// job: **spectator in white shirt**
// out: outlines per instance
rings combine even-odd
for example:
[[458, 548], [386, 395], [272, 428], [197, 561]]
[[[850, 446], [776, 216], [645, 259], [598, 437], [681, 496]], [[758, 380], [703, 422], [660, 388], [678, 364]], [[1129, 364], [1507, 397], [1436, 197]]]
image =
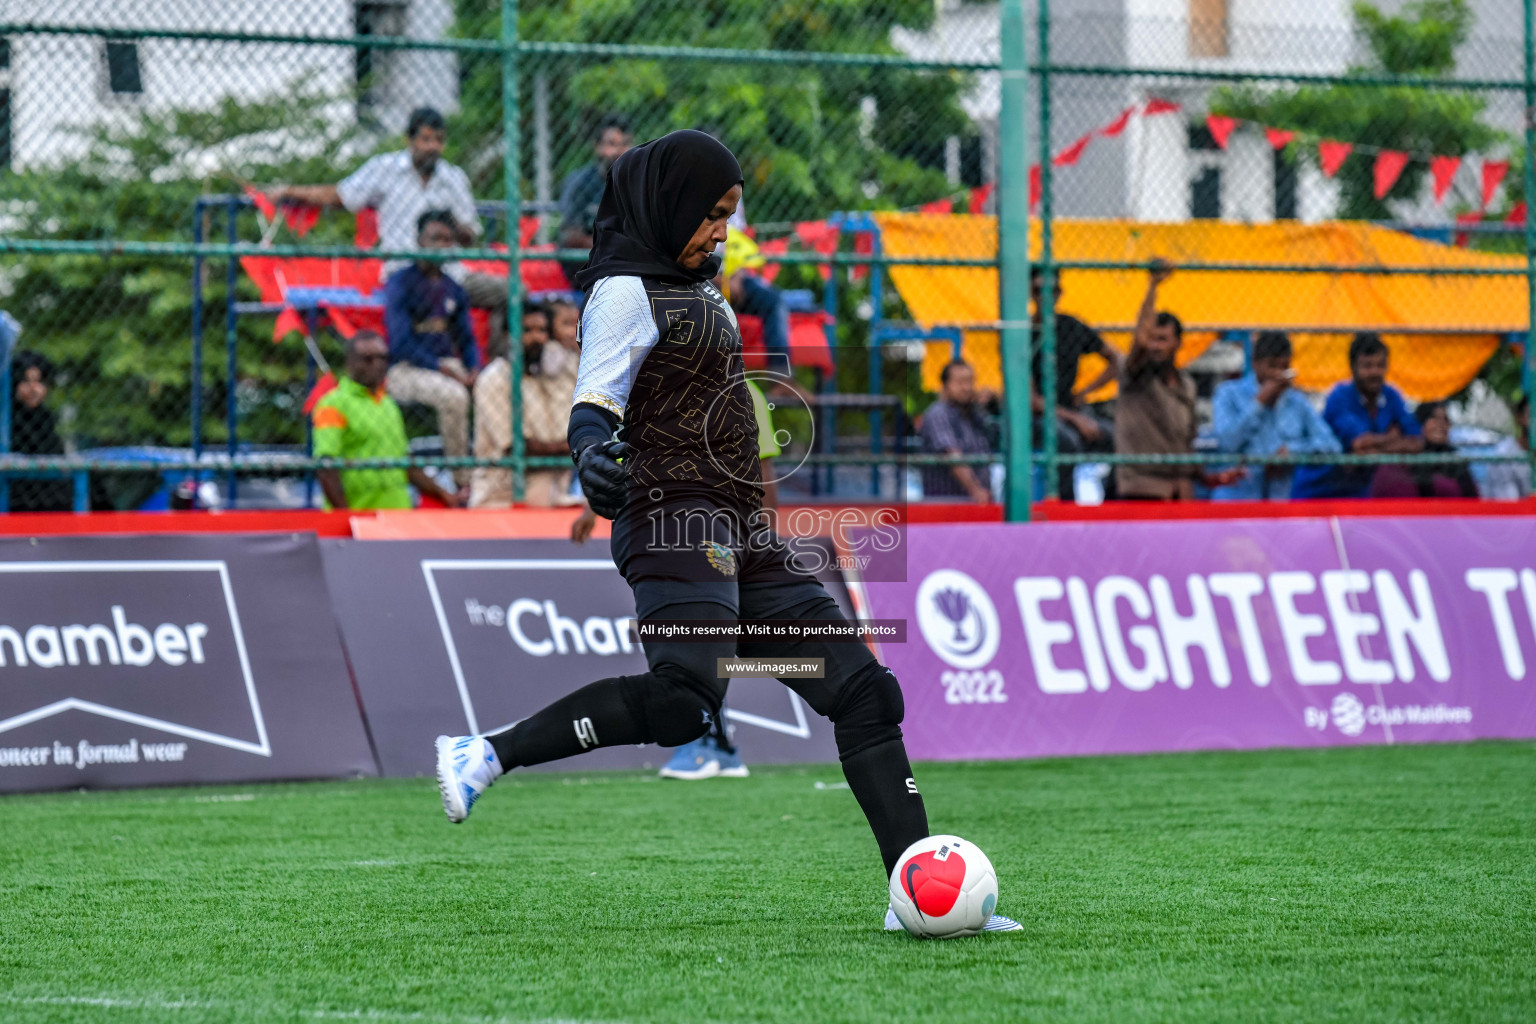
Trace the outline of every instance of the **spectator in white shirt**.
[[[380, 246], [389, 252], [416, 248], [418, 220], [429, 210], [445, 210], [452, 214], [456, 226], [454, 242], [459, 247], [474, 247], [482, 231], [467, 174], [441, 157], [447, 136], [444, 116], [432, 107], [421, 107], [412, 112], [407, 123], [407, 149], [374, 156], [338, 184], [282, 186], [271, 197], [326, 206], [340, 206], [354, 212], [373, 207], [377, 211]], [[508, 291], [506, 277], [465, 272], [461, 264], [448, 264], [444, 271], [464, 286], [474, 307], [504, 309]], [[381, 282], [409, 264], [410, 260], [387, 260], [381, 271]]]
[[[1488, 463], [1486, 481], [1481, 493], [1483, 497], [1498, 500], [1519, 500], [1531, 495], [1530, 465], [1528, 461]], [[1522, 396], [1512, 409], [1516, 428], [1515, 436], [1502, 438], [1492, 453], [1507, 456], [1524, 456], [1529, 450], [1529, 402], [1527, 397]]]

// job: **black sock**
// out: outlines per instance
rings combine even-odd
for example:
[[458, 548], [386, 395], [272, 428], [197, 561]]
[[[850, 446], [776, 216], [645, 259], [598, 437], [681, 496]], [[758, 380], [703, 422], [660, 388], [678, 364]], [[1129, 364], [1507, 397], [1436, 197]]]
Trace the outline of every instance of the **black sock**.
[[504, 770], [533, 765], [571, 756], [599, 747], [648, 742], [642, 721], [627, 705], [622, 692], [624, 678], [618, 677], [595, 682], [558, 700], [526, 719], [503, 731], [487, 736]]
[[853, 755], [842, 761], [844, 774], [875, 835], [888, 879], [902, 853], [913, 843], [929, 835], [924, 801], [917, 791], [903, 742], [899, 738], [881, 743]]

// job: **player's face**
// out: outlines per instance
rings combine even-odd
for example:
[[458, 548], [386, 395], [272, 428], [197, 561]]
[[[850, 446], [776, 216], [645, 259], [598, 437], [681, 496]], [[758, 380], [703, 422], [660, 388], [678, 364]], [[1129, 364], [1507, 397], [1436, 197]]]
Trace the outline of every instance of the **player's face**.
[[743, 193], [742, 186], [738, 183], [725, 193], [710, 211], [678, 257], [676, 262], [689, 269], [697, 269], [714, 251], [716, 246], [723, 245], [728, 235], [727, 223], [738, 207]]
[[25, 407], [33, 410], [42, 404], [48, 393], [48, 388], [42, 377], [42, 371], [36, 367], [29, 367], [16, 385], [16, 398]]
[[383, 384], [388, 368], [388, 348], [384, 339], [377, 337], [367, 337], [356, 340], [347, 361], [347, 375], [359, 384], [371, 390], [375, 390]]
[[412, 163], [420, 174], [431, 175], [443, 151], [445, 142], [445, 133], [435, 128], [422, 126], [408, 140]]

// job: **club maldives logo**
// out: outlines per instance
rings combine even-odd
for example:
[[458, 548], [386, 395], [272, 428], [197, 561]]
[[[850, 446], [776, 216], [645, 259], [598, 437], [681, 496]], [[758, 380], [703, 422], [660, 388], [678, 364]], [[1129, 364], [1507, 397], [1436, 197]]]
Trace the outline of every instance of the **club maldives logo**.
[[1000, 625], [996, 609], [985, 588], [967, 574], [954, 569], [943, 569], [930, 573], [920, 584], [916, 597], [916, 612], [919, 626], [924, 638], [935, 654], [952, 667], [959, 669], [976, 669], [986, 666], [996, 655], [1000, 638]]
[[1341, 693], [1335, 697], [1331, 704], [1331, 713], [1334, 724], [1345, 736], [1359, 736], [1367, 724], [1365, 707], [1359, 699], [1348, 693]]

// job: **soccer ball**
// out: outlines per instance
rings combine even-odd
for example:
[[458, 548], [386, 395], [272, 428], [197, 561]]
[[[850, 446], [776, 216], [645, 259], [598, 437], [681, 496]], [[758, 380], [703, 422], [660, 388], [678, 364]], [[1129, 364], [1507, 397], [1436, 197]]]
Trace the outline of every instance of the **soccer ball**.
[[900, 857], [889, 883], [891, 907], [908, 934], [924, 938], [951, 938], [978, 934], [995, 909], [998, 896], [998, 883], [992, 863], [978, 847], [954, 835], [935, 835], [913, 843]]

